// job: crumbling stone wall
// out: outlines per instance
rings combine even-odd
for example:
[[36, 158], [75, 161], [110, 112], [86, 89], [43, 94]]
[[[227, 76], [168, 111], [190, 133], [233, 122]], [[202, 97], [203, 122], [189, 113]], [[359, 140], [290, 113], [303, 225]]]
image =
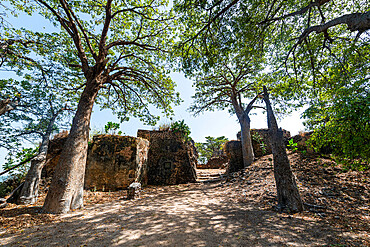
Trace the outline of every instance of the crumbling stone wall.
[[[299, 151], [306, 151], [310, 153], [314, 153], [313, 149], [308, 146], [307, 143], [307, 142], [311, 137], [313, 133], [313, 131], [309, 132], [303, 132], [296, 135], [292, 137], [294, 143], [297, 143], [297, 147]], [[325, 154], [330, 153], [331, 149], [328, 153], [328, 148], [324, 148], [319, 152]]]
[[147, 183], [147, 161], [149, 146], [149, 141], [143, 139], [128, 136], [106, 135], [98, 135], [94, 137], [92, 142], [89, 146], [88, 157], [86, 166], [85, 181], [85, 188], [89, 189], [104, 190], [102, 191], [125, 189], [133, 182], [139, 182], [144, 185]]
[[212, 157], [208, 160], [206, 164], [197, 164], [197, 168], [200, 169], [221, 169], [225, 168], [228, 161], [228, 160], [227, 156], [226, 156], [223, 151], [223, 155], [219, 155], [218, 157]]
[[170, 131], [160, 131], [138, 130], [137, 136], [149, 140], [150, 144], [148, 159], [148, 169], [147, 174], [148, 180], [148, 184], [155, 185], [169, 185], [192, 182], [196, 182], [196, 173], [195, 169], [197, 161], [197, 157], [196, 150], [193, 142], [185, 142], [179, 133], [177, 133]]
[[241, 141], [227, 141], [224, 146], [224, 150], [228, 159], [228, 164], [226, 172], [229, 173], [235, 172], [244, 169], [243, 157], [242, 150]]
[[[224, 149], [227, 156], [229, 160], [229, 163], [227, 168], [227, 172], [234, 172], [240, 170], [244, 168], [242, 151], [242, 147], [240, 139], [241, 136], [239, 131], [237, 134], [238, 141], [230, 141], [226, 143]], [[259, 157], [273, 153], [272, 152], [271, 143], [268, 134], [268, 129], [251, 129], [252, 143], [254, 153], [255, 157]], [[287, 145], [291, 137], [289, 131], [283, 130], [283, 135], [284, 143]]]

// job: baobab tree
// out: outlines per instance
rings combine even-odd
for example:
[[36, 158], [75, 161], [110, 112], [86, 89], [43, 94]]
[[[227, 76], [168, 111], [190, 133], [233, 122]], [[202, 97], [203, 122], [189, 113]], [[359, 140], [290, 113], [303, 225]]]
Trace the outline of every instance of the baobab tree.
[[96, 101], [104, 108], [112, 109], [122, 121], [128, 120], [130, 116], [138, 117], [148, 123], [154, 123], [158, 118], [149, 112], [149, 103], [160, 109], [166, 114], [171, 114], [171, 103], [178, 104], [178, 98], [174, 91], [174, 82], [168, 77], [169, 69], [165, 62], [172, 43], [173, 27], [172, 22], [173, 16], [166, 6], [166, 1], [157, 0], [129, 1], [124, 2], [111, 0], [99, 1], [70, 2], [63, 0], [55, 1], [43, 0], [33, 0], [24, 4], [17, 1], [9, 1], [20, 10], [32, 11], [39, 14], [61, 29], [59, 33], [47, 34], [53, 37], [58, 37], [58, 43], [63, 51], [55, 55], [55, 59], [62, 59], [66, 69], [77, 72], [74, 77], [70, 74], [70, 82], [64, 86], [68, 88], [76, 88], [82, 91], [78, 100], [77, 110], [72, 122], [70, 133], [64, 147], [44, 204], [44, 210], [56, 213], [63, 213], [83, 206], [83, 187], [91, 113], [93, 106]]
[[249, 58], [239, 55], [229, 55], [224, 57], [220, 54], [213, 65], [206, 71], [200, 71], [196, 73], [194, 85], [196, 91], [193, 97], [194, 100], [189, 109], [196, 115], [206, 111], [210, 111], [228, 109], [231, 113], [236, 115], [241, 128], [241, 139], [244, 167], [250, 166], [254, 160], [254, 155], [250, 130], [251, 122], [249, 114], [254, 107], [259, 107], [254, 105], [255, 101], [259, 97], [255, 97], [259, 89], [258, 81], [255, 77], [261, 69], [259, 61], [253, 59], [252, 54], [253, 50], [249, 52]]

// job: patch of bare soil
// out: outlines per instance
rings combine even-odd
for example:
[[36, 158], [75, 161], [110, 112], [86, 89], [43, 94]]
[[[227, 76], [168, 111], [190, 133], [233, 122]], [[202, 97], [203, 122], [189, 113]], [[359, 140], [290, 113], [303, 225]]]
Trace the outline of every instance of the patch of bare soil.
[[335, 167], [332, 161], [315, 157], [304, 158], [299, 154], [289, 154], [290, 159], [302, 197], [306, 205], [306, 210], [302, 213], [291, 215], [275, 212], [276, 192], [273, 176], [271, 156], [262, 157], [243, 172], [233, 174], [228, 180], [212, 183], [202, 183], [171, 186], [149, 186], [142, 191], [140, 199], [126, 201], [126, 191], [110, 192], [85, 192], [85, 208], [63, 215], [45, 214], [41, 212], [41, 205], [45, 194], [40, 196], [39, 204], [30, 207], [11, 204], [0, 210], [0, 245], [5, 246], [370, 246], [370, 219], [369, 201], [370, 197], [369, 172], [355, 172], [341, 173], [341, 167]]

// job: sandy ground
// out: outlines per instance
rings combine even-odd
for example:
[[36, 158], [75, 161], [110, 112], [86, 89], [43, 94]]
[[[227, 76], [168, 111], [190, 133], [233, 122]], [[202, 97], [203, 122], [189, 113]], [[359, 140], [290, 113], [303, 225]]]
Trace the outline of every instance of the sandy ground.
[[196, 184], [164, 187], [151, 191], [150, 195], [133, 201], [121, 200], [109, 203], [88, 206], [84, 209], [61, 216], [60, 222], [32, 227], [19, 232], [1, 235], [1, 246], [324, 246], [329, 244], [340, 244], [347, 246], [356, 242], [357, 235], [349, 232], [344, 232], [319, 222], [314, 218], [295, 216], [291, 216], [270, 211], [263, 211], [238, 201], [228, 187], [217, 182], [217, 184]]
[[[271, 157], [267, 156], [261, 159], [241, 174], [235, 174], [227, 180], [210, 183], [201, 183], [167, 186], [153, 186], [145, 188], [138, 200], [126, 200], [126, 191], [112, 192], [87, 192], [85, 196], [86, 208], [63, 215], [42, 214], [41, 209], [42, 197], [38, 206], [29, 207], [12, 205], [0, 210], [0, 246], [180, 246], [370, 246], [369, 188], [368, 173], [343, 174], [328, 165], [324, 166], [315, 159], [308, 161], [295, 154], [290, 156], [293, 168], [296, 172], [300, 190], [305, 201], [317, 205], [324, 205], [325, 209], [308, 208], [302, 213], [291, 215], [275, 212], [276, 194], [271, 165]], [[221, 172], [216, 170], [209, 170], [211, 177]], [[204, 169], [201, 173], [208, 173]]]

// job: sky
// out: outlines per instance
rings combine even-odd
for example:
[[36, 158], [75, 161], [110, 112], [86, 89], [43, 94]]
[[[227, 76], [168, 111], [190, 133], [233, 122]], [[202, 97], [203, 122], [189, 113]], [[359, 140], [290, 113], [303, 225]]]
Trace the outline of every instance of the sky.
[[[212, 137], [224, 136], [231, 140], [236, 139], [236, 133], [240, 130], [240, 126], [235, 115], [232, 116], [226, 111], [206, 112], [196, 117], [187, 111], [192, 101], [191, 97], [194, 93], [194, 89], [190, 80], [185, 78], [183, 74], [177, 72], [171, 74], [171, 78], [177, 83], [177, 90], [180, 94], [183, 101], [181, 105], [174, 108], [175, 112], [174, 121], [180, 120], [184, 120], [191, 130], [191, 137], [197, 142], [204, 142], [206, 136], [214, 136]], [[17, 18], [10, 19], [10, 23], [15, 27], [22, 27], [32, 29], [38, 31], [52, 31], [56, 29], [43, 19], [37, 16], [31, 16], [21, 15]], [[118, 123], [120, 121], [108, 110], [100, 111], [99, 107], [95, 106], [92, 116], [91, 123], [91, 129], [101, 131], [104, 129], [104, 125], [109, 121]], [[297, 111], [289, 115], [278, 121], [279, 126], [289, 131], [294, 135], [304, 129], [300, 116], [301, 112]], [[137, 129], [152, 129], [152, 126], [146, 126], [136, 119], [132, 119], [129, 121], [121, 124], [120, 129], [125, 135], [136, 136]], [[260, 110], [255, 110], [256, 115], [251, 115], [251, 128], [267, 128], [266, 115], [262, 114]], [[0, 171], [6, 155], [6, 150], [0, 148]], [[0, 79], [9, 77], [9, 75], [0, 70]], [[158, 124], [170, 124], [171, 120], [163, 119]]]
[[[214, 136], [212, 137], [224, 136], [231, 140], [235, 140], [237, 132], [240, 130], [240, 126], [235, 115], [231, 115], [226, 111], [207, 112], [195, 117], [187, 110], [193, 101], [191, 97], [195, 91], [192, 85], [192, 81], [184, 77], [183, 73], [172, 73], [171, 77], [177, 84], [177, 90], [183, 100], [182, 104], [180, 106], [174, 107], [175, 115], [172, 121], [184, 120], [187, 125], [189, 125], [191, 132], [191, 137], [197, 142], [204, 142], [206, 136]], [[91, 129], [102, 131], [105, 125], [108, 121], [119, 122], [117, 118], [111, 114], [109, 110], [100, 111], [98, 106], [95, 106], [91, 121]], [[291, 132], [292, 136], [296, 134], [300, 131], [305, 129], [300, 118], [300, 112], [296, 111], [289, 115], [287, 115], [279, 121], [279, 126]], [[134, 119], [127, 122], [121, 123], [120, 130], [127, 135], [136, 136], [137, 130], [140, 129], [152, 129], [152, 126], [146, 126], [136, 119]], [[251, 112], [257, 115], [251, 115], [251, 128], [267, 128], [266, 115], [262, 113], [262, 109], [257, 109]], [[168, 124], [172, 122], [167, 119], [161, 119], [157, 125], [162, 124]]]

